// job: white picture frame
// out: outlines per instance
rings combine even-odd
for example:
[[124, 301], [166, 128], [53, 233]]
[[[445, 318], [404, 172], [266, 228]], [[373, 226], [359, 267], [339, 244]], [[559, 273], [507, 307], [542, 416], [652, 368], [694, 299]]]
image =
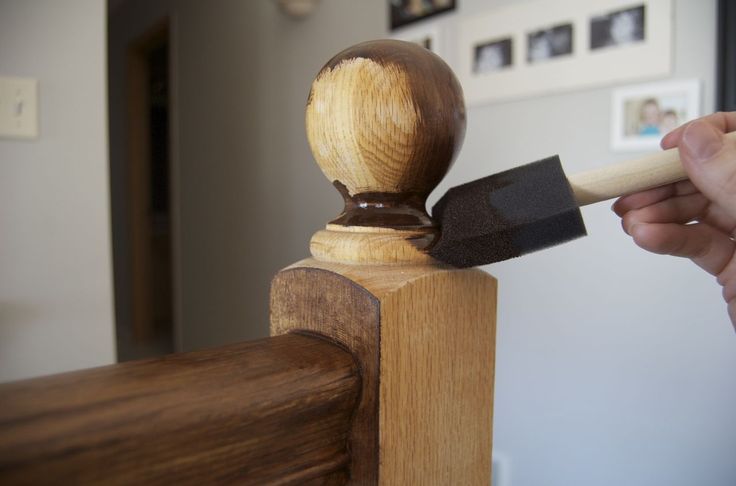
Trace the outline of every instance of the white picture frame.
[[[470, 106], [598, 86], [613, 85], [628, 81], [667, 76], [672, 72], [672, 0], [558, 0], [525, 2], [496, 9], [463, 21], [459, 29], [458, 48], [458, 74], [465, 93], [466, 101]], [[479, 47], [509, 39], [511, 59], [497, 62], [498, 68], [493, 68], [496, 61], [490, 54], [486, 56], [485, 70], [481, 68]], [[533, 45], [538, 36], [545, 40], [544, 35], [570, 38], [571, 48], [548, 48], [546, 54], [535, 52], [532, 59]], [[624, 20], [636, 19], [637, 11], [639, 22], [631, 21], [630, 38], [601, 35], [601, 25], [614, 33], [622, 30], [613, 28]], [[636, 26], [640, 37], [636, 37]]]
[[615, 151], [629, 151], [652, 150], [659, 148], [661, 138], [674, 128], [701, 115], [700, 102], [701, 82], [695, 78], [687, 80], [675, 80], [620, 87], [613, 90], [611, 98], [611, 149]]

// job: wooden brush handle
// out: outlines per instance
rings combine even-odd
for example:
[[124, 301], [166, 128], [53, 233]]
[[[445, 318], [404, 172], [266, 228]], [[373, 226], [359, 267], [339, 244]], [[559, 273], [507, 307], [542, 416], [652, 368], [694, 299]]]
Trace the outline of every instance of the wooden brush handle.
[[[687, 175], [681, 164], [678, 149], [673, 148], [638, 159], [623, 162], [573, 175], [567, 178], [579, 207], [652, 188], [687, 179]], [[736, 132], [725, 134], [730, 139], [736, 142]]]

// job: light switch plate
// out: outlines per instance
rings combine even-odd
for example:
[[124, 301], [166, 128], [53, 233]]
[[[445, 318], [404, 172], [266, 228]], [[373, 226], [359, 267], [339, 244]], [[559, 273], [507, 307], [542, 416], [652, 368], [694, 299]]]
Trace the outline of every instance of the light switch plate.
[[0, 77], [0, 137], [23, 139], [38, 138], [38, 80], [32, 78]]

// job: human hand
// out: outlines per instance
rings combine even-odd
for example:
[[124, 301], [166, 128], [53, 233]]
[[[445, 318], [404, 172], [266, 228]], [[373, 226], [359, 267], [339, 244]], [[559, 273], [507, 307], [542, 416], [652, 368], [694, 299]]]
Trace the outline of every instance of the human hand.
[[638, 246], [654, 253], [686, 257], [714, 276], [723, 288], [723, 297], [727, 304], [730, 319], [736, 330], [736, 244], [734, 240], [736, 225], [736, 143], [723, 135], [736, 129], [736, 112], [713, 114], [688, 123], [672, 131], [662, 139], [661, 146], [665, 149], [679, 147], [680, 158], [689, 180], [625, 196], [615, 202], [612, 209], [622, 218], [622, 226]]

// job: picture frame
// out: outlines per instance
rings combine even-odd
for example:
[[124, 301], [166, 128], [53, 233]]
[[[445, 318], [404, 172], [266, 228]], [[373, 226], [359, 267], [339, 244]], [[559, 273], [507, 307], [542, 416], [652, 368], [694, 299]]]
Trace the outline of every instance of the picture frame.
[[658, 150], [661, 138], [676, 127], [700, 116], [700, 100], [701, 82], [696, 79], [658, 82], [621, 87], [613, 90], [611, 98], [611, 149], [616, 151]]
[[736, 29], [733, 28], [736, 23], [736, 2], [729, 0], [719, 0], [718, 11], [718, 55], [717, 88], [717, 109], [721, 111], [736, 111]]
[[[672, 0], [558, 0], [554, 9], [540, 8], [539, 2], [520, 2], [497, 8], [463, 21], [459, 29], [457, 71], [465, 92], [466, 101], [470, 106], [627, 82], [669, 76], [672, 68]], [[507, 41], [510, 60], [501, 55], [501, 41]]]
[[454, 11], [457, 6], [457, 0], [388, 0], [389, 12], [389, 25], [391, 31], [449, 12]]

